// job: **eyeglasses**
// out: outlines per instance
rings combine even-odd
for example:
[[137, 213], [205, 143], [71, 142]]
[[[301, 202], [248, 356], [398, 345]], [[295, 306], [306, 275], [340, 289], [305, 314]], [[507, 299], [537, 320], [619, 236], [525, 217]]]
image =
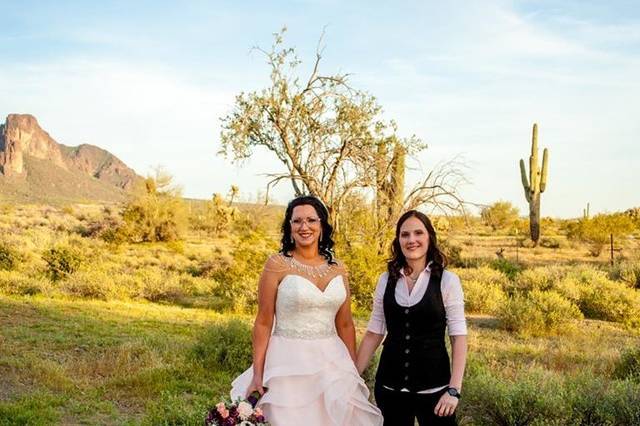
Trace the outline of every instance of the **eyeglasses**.
[[319, 225], [321, 221], [320, 222], [320, 218], [316, 217], [309, 217], [305, 219], [303, 218], [295, 218], [291, 220], [290, 221], [291, 225], [296, 228], [298, 228], [302, 227], [302, 225], [306, 223], [309, 227], [315, 227]]

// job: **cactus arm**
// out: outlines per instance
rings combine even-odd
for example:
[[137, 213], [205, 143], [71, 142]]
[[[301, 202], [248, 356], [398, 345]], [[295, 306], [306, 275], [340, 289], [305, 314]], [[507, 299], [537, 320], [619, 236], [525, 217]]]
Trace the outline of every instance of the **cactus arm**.
[[522, 183], [524, 190], [525, 195], [527, 202], [531, 201], [529, 184], [527, 178], [524, 160], [522, 158], [520, 161], [520, 168]]
[[540, 184], [540, 191], [541, 193], [545, 191], [546, 187], [547, 180], [548, 164], [548, 150], [545, 148], [543, 152], [542, 171], [541, 179]]

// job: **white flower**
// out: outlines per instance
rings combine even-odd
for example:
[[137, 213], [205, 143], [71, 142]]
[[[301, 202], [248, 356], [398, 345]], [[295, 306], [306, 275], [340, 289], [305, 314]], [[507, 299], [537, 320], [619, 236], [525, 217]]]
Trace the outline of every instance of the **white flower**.
[[242, 421], [239, 426], [254, 426], [254, 424], [250, 422], [246, 421]]
[[[240, 418], [244, 420], [250, 417], [253, 413], [253, 407], [248, 403], [243, 401], [239, 403], [237, 408]], [[246, 422], [244, 422], [241, 424], [247, 423], [249, 424], [244, 426], [247, 426], [251, 424], [247, 422]]]

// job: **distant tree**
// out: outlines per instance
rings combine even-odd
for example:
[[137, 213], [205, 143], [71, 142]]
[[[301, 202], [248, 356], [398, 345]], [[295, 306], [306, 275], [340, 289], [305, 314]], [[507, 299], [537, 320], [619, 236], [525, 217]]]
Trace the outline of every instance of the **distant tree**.
[[568, 238], [581, 241], [590, 244], [590, 252], [595, 257], [599, 256], [605, 245], [610, 241], [611, 235], [616, 239], [624, 238], [633, 233], [636, 228], [632, 218], [628, 214], [622, 213], [615, 213], [611, 214], [599, 214], [590, 218], [583, 218], [567, 225], [567, 234]]
[[187, 225], [187, 208], [181, 196], [181, 189], [173, 184], [173, 178], [166, 170], [156, 167], [155, 174], [145, 179], [144, 190], [128, 203], [122, 211], [123, 226], [120, 230], [127, 239], [133, 242], [144, 242], [171, 241], [181, 239]]
[[502, 229], [506, 229], [512, 226], [519, 218], [519, 210], [508, 201], [498, 201], [488, 206], [484, 207], [481, 211], [481, 217], [484, 224], [490, 226], [493, 230]]

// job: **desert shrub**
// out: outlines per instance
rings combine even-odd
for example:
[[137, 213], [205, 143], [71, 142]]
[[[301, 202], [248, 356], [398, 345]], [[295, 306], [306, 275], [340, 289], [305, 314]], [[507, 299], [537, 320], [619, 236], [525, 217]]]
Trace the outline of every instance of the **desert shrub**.
[[18, 265], [20, 258], [19, 253], [13, 247], [8, 244], [4, 242], [0, 241], [0, 270], [10, 270], [14, 269]]
[[458, 268], [453, 270], [459, 277], [464, 286], [464, 281], [477, 281], [486, 284], [494, 284], [503, 288], [507, 286], [509, 282], [508, 278], [505, 274], [498, 270], [496, 270], [486, 266], [481, 266], [476, 268]]
[[539, 244], [541, 247], [553, 249], [557, 249], [563, 247], [565, 244], [561, 239], [552, 237], [543, 237], [542, 239], [541, 237]]
[[493, 269], [500, 271], [506, 275], [511, 280], [515, 279], [522, 269], [520, 265], [507, 259], [501, 258], [503, 259], [497, 259], [491, 262], [490, 265]]
[[526, 295], [517, 294], [509, 298], [507, 302], [499, 309], [497, 315], [502, 325], [506, 330], [525, 335], [543, 335], [561, 331], [575, 320], [582, 319], [582, 314], [576, 306], [556, 292], [550, 291], [546, 292], [535, 290]]
[[69, 295], [84, 298], [88, 298], [104, 300], [117, 299], [125, 299], [131, 297], [131, 291], [122, 281], [120, 276], [115, 275], [111, 272], [93, 268], [91, 269], [83, 269], [67, 275], [59, 284], [60, 290]]
[[590, 254], [595, 257], [599, 256], [603, 248], [610, 240], [610, 234], [616, 239], [623, 238], [629, 235], [634, 231], [635, 227], [633, 220], [627, 215], [623, 213], [614, 213], [612, 214], [601, 214], [597, 215], [592, 218], [585, 218], [566, 224], [566, 230], [568, 238], [578, 240], [586, 243], [590, 245]]
[[379, 276], [386, 268], [385, 256], [372, 250], [370, 246], [359, 244], [351, 244], [349, 250], [343, 250], [340, 254], [341, 260], [346, 264], [349, 274], [349, 282], [352, 296], [352, 300], [355, 304], [357, 309], [368, 310], [372, 309], [372, 300]]
[[540, 290], [544, 291], [553, 289], [560, 280], [566, 273], [565, 268], [559, 267], [548, 266], [546, 267], [538, 267], [530, 269], [525, 269], [521, 271], [513, 281], [509, 285], [511, 294], [516, 291], [525, 292], [529, 292], [535, 290]]
[[495, 314], [499, 309], [506, 300], [506, 295], [500, 286], [492, 283], [482, 282], [475, 280], [467, 280], [462, 282], [463, 286], [465, 302], [465, 310], [471, 312], [489, 314]]
[[180, 190], [172, 186], [172, 177], [158, 169], [155, 177], [148, 177], [145, 182], [145, 190], [132, 200], [126, 204], [122, 213], [123, 224], [119, 231], [131, 242], [146, 242], [169, 241], [181, 239], [188, 224], [187, 211], [186, 206], [180, 195]]
[[611, 281], [602, 273], [589, 283], [583, 283], [580, 287], [580, 293], [579, 306], [581, 310], [587, 318], [599, 319], [621, 323], [633, 327], [640, 327], [640, 292], [627, 287], [622, 283]]
[[45, 252], [42, 257], [47, 265], [48, 271], [54, 281], [64, 278], [70, 274], [76, 272], [85, 261], [85, 255], [82, 251], [75, 247], [65, 243], [61, 243], [56, 245]]
[[582, 374], [575, 377], [570, 377], [565, 381], [563, 394], [570, 403], [571, 424], [578, 425], [624, 425], [639, 424], [640, 416], [640, 384], [627, 380], [616, 380], [609, 382], [589, 374]]
[[192, 349], [192, 356], [201, 363], [204, 368], [213, 371], [227, 371], [233, 374], [239, 374], [249, 367], [252, 362], [252, 346], [251, 327], [247, 322], [233, 318], [215, 323], [210, 326], [197, 338], [197, 342]]
[[460, 246], [453, 244], [450, 240], [444, 239], [440, 239], [438, 242], [439, 247], [444, 254], [447, 258], [447, 265], [454, 267], [459, 267], [463, 265], [462, 253], [462, 249]]
[[44, 277], [32, 277], [16, 271], [12, 271], [0, 270], [0, 292], [5, 294], [22, 295], [33, 295], [50, 292], [52, 288], [50, 281]]
[[465, 390], [463, 412], [473, 419], [473, 424], [484, 425], [560, 425], [567, 424], [571, 418], [570, 403], [565, 397], [561, 381], [555, 376], [536, 371], [529, 371], [519, 374], [513, 379], [506, 379], [493, 376], [487, 370], [481, 370], [477, 373], [470, 374], [465, 383]]
[[491, 227], [493, 230], [506, 229], [512, 226], [518, 218], [519, 212], [517, 208], [507, 201], [497, 201], [491, 205], [483, 208], [481, 211], [481, 218], [484, 224]]
[[255, 305], [257, 298], [257, 282], [266, 261], [269, 256], [277, 251], [277, 242], [261, 231], [251, 231], [241, 237], [231, 254], [232, 260], [228, 263], [222, 265], [210, 275], [218, 284], [213, 291], [213, 296], [217, 297], [226, 302], [231, 309], [239, 312]]
[[138, 296], [153, 302], [164, 301], [174, 301], [185, 296], [185, 291], [176, 275], [171, 273], [166, 273], [158, 269], [146, 268], [135, 272], [134, 276], [138, 285]]
[[616, 364], [614, 371], [614, 377], [622, 379], [632, 378], [640, 381], [640, 347], [631, 347], [622, 351], [620, 359]]
[[240, 215], [239, 210], [231, 206], [230, 201], [225, 201], [220, 194], [214, 194], [211, 200], [207, 202], [204, 211], [193, 214], [190, 219], [191, 224], [194, 229], [207, 231], [213, 235], [218, 236], [230, 230], [234, 220]]
[[623, 261], [625, 262], [618, 263], [611, 267], [608, 272], [609, 276], [612, 280], [618, 280], [624, 282], [631, 287], [638, 289], [640, 289], [640, 261]]

